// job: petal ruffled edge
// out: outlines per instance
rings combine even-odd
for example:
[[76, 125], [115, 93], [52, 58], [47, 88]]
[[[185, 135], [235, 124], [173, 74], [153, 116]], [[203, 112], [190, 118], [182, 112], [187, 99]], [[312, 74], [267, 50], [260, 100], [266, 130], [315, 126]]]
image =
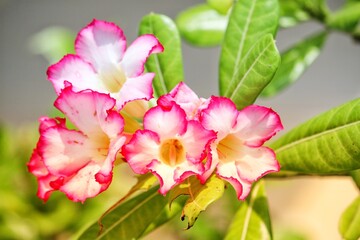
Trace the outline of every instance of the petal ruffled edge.
[[126, 38], [121, 28], [114, 23], [95, 19], [81, 30], [78, 34], [75, 41], [75, 48], [76, 52], [81, 58], [90, 63], [98, 73], [105, 69], [110, 65], [113, 66], [117, 66], [120, 62], [124, 56], [125, 51], [126, 47]]
[[163, 52], [164, 48], [155, 36], [150, 34], [146, 34], [140, 36], [127, 48], [121, 63], [121, 66], [127, 77], [136, 77], [144, 72], [144, 65], [147, 59], [151, 54]]
[[270, 108], [255, 105], [251, 105], [243, 109], [239, 112], [234, 130], [234, 134], [235, 134], [244, 141], [244, 144], [249, 146], [256, 147], [260, 146], [266, 141], [276, 134], [279, 131], [283, 129], [282, 123], [278, 114]]

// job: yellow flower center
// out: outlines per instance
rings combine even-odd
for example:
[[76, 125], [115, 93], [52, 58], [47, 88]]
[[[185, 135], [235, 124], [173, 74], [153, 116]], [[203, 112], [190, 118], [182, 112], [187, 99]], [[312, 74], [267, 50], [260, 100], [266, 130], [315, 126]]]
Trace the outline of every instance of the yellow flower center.
[[112, 67], [111, 69], [107, 69], [104, 71], [100, 73], [100, 77], [107, 90], [111, 93], [115, 93], [119, 92], [122, 87], [126, 81], [126, 76], [120, 66], [116, 67]]
[[161, 143], [160, 150], [160, 160], [166, 164], [170, 166], [174, 166], [179, 164], [183, 162], [185, 159], [186, 155], [184, 147], [179, 139], [169, 139]]
[[234, 135], [230, 134], [220, 141], [217, 147], [217, 151], [219, 158], [219, 160], [225, 163], [229, 162], [234, 161], [239, 158], [239, 157], [241, 153], [241, 149], [243, 144], [241, 140]]

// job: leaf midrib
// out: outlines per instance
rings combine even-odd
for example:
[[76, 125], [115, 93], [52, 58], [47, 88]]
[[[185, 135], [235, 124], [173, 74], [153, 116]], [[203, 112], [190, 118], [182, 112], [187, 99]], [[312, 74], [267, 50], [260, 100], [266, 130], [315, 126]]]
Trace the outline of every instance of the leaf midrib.
[[[233, 99], [239, 89], [243, 84], [244, 79], [246, 79], [246, 78], [254, 67], [255, 65], [263, 55], [268, 49], [271, 46], [272, 42], [269, 42], [267, 46], [265, 47], [264, 48], [261, 52], [256, 58], [249, 68], [247, 70], [243, 76], [239, 81], [235, 89], [232, 93], [230, 97], [230, 99]], [[249, 50], [247, 56], [244, 58], [246, 59], [252, 51], [252, 50], [253, 49]], [[230, 88], [228, 88], [228, 93], [230, 90]], [[255, 44], [254, 48], [256, 46]], [[259, 41], [261, 41], [260, 39]], [[226, 93], [225, 95], [227, 95]]]
[[260, 184], [256, 184], [253, 190], [251, 191], [253, 191], [245, 217], [244, 221], [244, 225], [241, 237], [241, 240], [245, 240], [246, 238], [247, 233], [250, 221], [251, 215], [251, 211], [252, 213], [254, 203], [258, 192], [260, 188]]
[[97, 240], [102, 238], [107, 235], [106, 234], [114, 228], [130, 215], [151, 199], [158, 194], [156, 191], [148, 197], [143, 200], [141, 204], [139, 204], [135, 207], [133, 208], [129, 211], [121, 218], [117, 221], [110, 227], [105, 230], [101, 235], [96, 238]]
[[[161, 68], [159, 58], [157, 54], [154, 54], [154, 59], [156, 68], [158, 72], [157, 76], [159, 77], [160, 83], [161, 86], [164, 92], [167, 93], [167, 88], [165, 84], [163, 73]], [[155, 34], [154, 32], [153, 21], [152, 17], [150, 17], [149, 23], [152, 33]], [[158, 93], [156, 93], [160, 96], [162, 94]]]
[[253, 0], [252, 3], [248, 16], [246, 20], [246, 23], [244, 27], [244, 31], [239, 45], [239, 49], [237, 53], [236, 59], [235, 60], [234, 69], [230, 82], [229, 86], [230, 85], [234, 82], [237, 74], [237, 70], [236, 69], [238, 68], [241, 56], [242, 56], [245, 40], [247, 36], [247, 31], [248, 33], [250, 22], [251, 24], [251, 19], [253, 15], [255, 7], [257, 0]]
[[360, 120], [347, 124], [343, 125], [333, 128], [326, 130], [316, 134], [299, 139], [283, 146], [275, 150], [276, 154], [280, 154], [279, 153], [297, 145], [314, 139], [319, 138], [325, 135], [330, 134], [334, 132], [336, 132], [346, 128], [351, 127], [354, 125], [360, 124]]

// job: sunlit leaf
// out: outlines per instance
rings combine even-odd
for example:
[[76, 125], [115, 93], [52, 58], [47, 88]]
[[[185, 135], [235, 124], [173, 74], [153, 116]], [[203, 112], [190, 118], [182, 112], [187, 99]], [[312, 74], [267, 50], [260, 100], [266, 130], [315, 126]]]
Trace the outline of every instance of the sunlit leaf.
[[250, 195], [245, 202], [241, 204], [226, 235], [225, 240], [251, 240], [272, 239], [272, 233], [270, 217], [269, 213], [268, 208], [267, 198], [265, 192], [264, 182], [260, 180], [253, 188]]
[[177, 25], [182, 36], [186, 41], [193, 45], [204, 47], [214, 46], [220, 44], [223, 38], [226, 27], [228, 20], [228, 16], [220, 14], [213, 8], [206, 4], [201, 4], [190, 8], [184, 11], [179, 14], [176, 20]]
[[283, 0], [279, 0], [280, 8], [280, 14], [279, 25], [284, 28], [295, 26], [297, 24], [304, 21], [308, 20], [310, 17], [307, 13], [307, 12], [303, 10], [299, 4], [295, 1]]
[[360, 191], [360, 169], [357, 170], [353, 171], [350, 172], [350, 176], [354, 179], [353, 180]]
[[186, 216], [188, 223], [188, 228], [192, 227], [197, 219], [200, 213], [206, 209], [209, 205], [218, 199], [223, 195], [225, 186], [224, 182], [220, 179], [214, 175], [209, 178], [205, 184], [201, 184], [197, 178], [195, 177], [188, 178], [185, 182], [179, 185], [172, 190], [170, 194], [170, 202], [175, 199], [181, 195], [189, 195], [182, 212], [182, 219], [184, 220]]
[[327, 174], [335, 174], [355, 170], [360, 168], [360, 98], [358, 98], [322, 114], [314, 118], [295, 128], [277, 140], [271, 146], [275, 151], [282, 170], [296, 171], [302, 173]]
[[216, 10], [220, 13], [222, 14], [226, 14], [233, 4], [234, 0], [207, 0], [207, 2], [212, 8]]
[[345, 211], [342, 215], [340, 219], [339, 226], [339, 230], [343, 238], [347, 240], [358, 240], [360, 237], [360, 197], [357, 197]]
[[[220, 60], [219, 79], [220, 95], [225, 96], [231, 96], [233, 92], [233, 87], [243, 79], [247, 75], [241, 75], [251, 72], [247, 69], [254, 66], [252, 60], [257, 60], [256, 54], [262, 53], [263, 49], [260, 47], [268, 47], [266, 50], [268, 56], [264, 57], [261, 62], [264, 66], [257, 70], [260, 76], [269, 75], [268, 66], [273, 70], [273, 60], [278, 63], [279, 57], [270, 50], [274, 50], [274, 45], [272, 40], [270, 41], [268, 36], [266, 41], [271, 44], [257, 43], [261, 39], [268, 34], [275, 35], [279, 17], [279, 8], [277, 0], [238, 0], [233, 6], [222, 46]], [[249, 54], [251, 48], [253, 53]], [[256, 42], [258, 46], [254, 47]], [[248, 63], [245, 64], [245, 59]]]
[[182, 60], [180, 35], [175, 24], [169, 17], [163, 15], [151, 13], [143, 18], [140, 23], [139, 34], [152, 34], [156, 36], [164, 47], [164, 52], [159, 54], [154, 54], [149, 57], [145, 65], [148, 72], [152, 72], [156, 73], [153, 83], [155, 95], [158, 96], [165, 94], [175, 87], [175, 85], [181, 81], [184, 81], [183, 65]]
[[138, 239], [148, 227], [157, 219], [158, 213], [162, 211], [168, 202], [166, 198], [157, 192], [158, 187], [155, 187], [150, 190], [135, 197], [121, 204], [114, 208], [103, 217], [101, 222], [103, 226], [101, 226], [96, 222], [91, 226], [81, 235], [79, 239], [92, 239], [96, 240], [103, 239]]
[[267, 34], [255, 43], [253, 47], [244, 58], [237, 70], [237, 78], [230, 82], [227, 90], [224, 95], [232, 99], [239, 110], [253, 103], [261, 92], [272, 79], [280, 63], [280, 55], [276, 47], [271, 34]]
[[37, 54], [43, 55], [49, 62], [49, 63], [53, 63], [61, 59], [65, 55], [69, 53], [74, 53], [74, 46], [75, 34], [69, 30], [65, 28], [61, 27], [49, 27], [39, 32], [33, 36], [30, 40], [30, 47], [31, 51]]
[[327, 25], [331, 27], [350, 32], [354, 30], [359, 22], [360, 20], [360, 2], [355, 3], [346, 5], [341, 9], [335, 13], [331, 14], [327, 20]]
[[318, 34], [314, 35], [302, 41], [291, 47], [282, 54], [281, 55], [281, 62], [280, 66], [272, 80], [268, 86], [262, 92], [261, 96], [268, 97], [275, 95], [287, 87], [298, 79], [302, 75], [318, 56], [327, 36], [325, 32]]

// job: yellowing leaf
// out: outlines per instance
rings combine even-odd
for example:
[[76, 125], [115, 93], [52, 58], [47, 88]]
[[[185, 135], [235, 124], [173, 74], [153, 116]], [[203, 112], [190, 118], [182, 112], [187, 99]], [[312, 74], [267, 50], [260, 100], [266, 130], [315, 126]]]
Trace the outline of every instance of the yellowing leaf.
[[197, 178], [193, 177], [189, 178], [182, 184], [176, 187], [170, 194], [170, 202], [174, 199], [181, 195], [189, 195], [182, 212], [182, 220], [184, 220], [186, 216], [188, 220], [188, 229], [192, 227], [197, 219], [200, 213], [205, 210], [210, 204], [218, 199], [223, 195], [225, 187], [225, 183], [215, 175], [214, 175], [209, 178], [205, 184], [201, 184]]

